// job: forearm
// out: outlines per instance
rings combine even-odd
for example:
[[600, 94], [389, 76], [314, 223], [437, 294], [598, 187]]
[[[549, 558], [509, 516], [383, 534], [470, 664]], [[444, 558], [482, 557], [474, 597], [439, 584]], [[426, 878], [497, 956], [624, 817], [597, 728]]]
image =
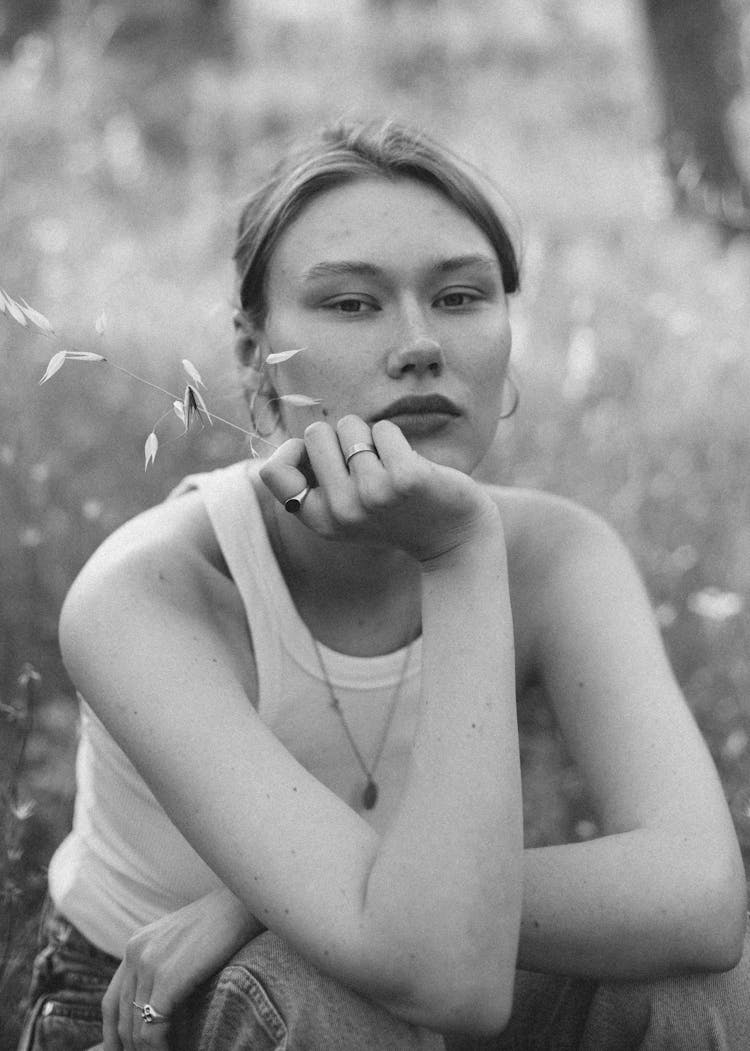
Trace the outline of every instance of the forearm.
[[225, 938], [229, 956], [267, 928], [252, 914], [244, 903], [228, 888], [222, 885], [194, 903], [193, 907], [200, 910], [207, 918], [217, 939]]
[[366, 913], [386, 929], [391, 943], [422, 947], [419, 965], [424, 971], [435, 965], [454, 974], [483, 972], [488, 983], [512, 982], [520, 916], [522, 832], [519, 762], [515, 706], [513, 637], [502, 532], [498, 522], [477, 544], [428, 568], [423, 575], [423, 673], [421, 711], [406, 794], [393, 824], [382, 841], [370, 873], [365, 902]]
[[733, 858], [682, 831], [669, 835], [660, 830], [640, 829], [583, 843], [533, 849], [524, 851], [524, 891], [518, 965], [524, 969], [605, 979], [644, 979], [693, 970], [722, 970], [730, 966], [741, 941], [744, 912], [744, 882]]

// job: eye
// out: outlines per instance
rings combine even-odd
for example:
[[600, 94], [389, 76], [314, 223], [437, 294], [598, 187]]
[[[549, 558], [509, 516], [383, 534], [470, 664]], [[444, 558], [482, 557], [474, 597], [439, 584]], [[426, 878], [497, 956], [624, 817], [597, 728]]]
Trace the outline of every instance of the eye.
[[345, 296], [338, 299], [329, 301], [324, 304], [325, 308], [334, 312], [349, 315], [359, 315], [375, 311], [379, 309], [377, 304], [363, 297], [355, 296]]
[[445, 292], [435, 300], [435, 304], [450, 309], [464, 308], [468, 306], [482, 298], [480, 293], [476, 290], [466, 289], [453, 289]]

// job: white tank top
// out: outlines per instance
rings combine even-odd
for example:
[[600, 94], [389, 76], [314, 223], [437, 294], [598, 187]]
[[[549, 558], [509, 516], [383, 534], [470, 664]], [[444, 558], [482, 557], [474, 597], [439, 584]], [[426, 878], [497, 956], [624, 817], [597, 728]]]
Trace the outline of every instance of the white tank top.
[[[258, 714], [301, 764], [381, 832], [390, 820], [402, 792], [416, 723], [421, 661], [421, 638], [411, 645], [402, 689], [375, 774], [379, 790], [376, 807], [366, 812], [361, 806], [366, 780], [330, 698], [311, 636], [298, 614], [270, 546], [252, 480], [257, 464], [245, 461], [223, 469], [186, 478], [172, 496], [195, 490], [200, 493], [223, 555], [244, 604], [258, 670]], [[50, 895], [58, 908], [93, 944], [120, 958], [131, 935], [140, 927], [195, 900], [221, 885], [217, 877], [175, 828], [137, 771], [81, 697], [81, 726], [76, 768], [77, 788], [73, 829], [52, 857], [49, 870]], [[346, 656], [321, 645], [323, 660], [352, 735], [368, 768], [377, 752], [407, 655], [404, 649], [371, 658]]]

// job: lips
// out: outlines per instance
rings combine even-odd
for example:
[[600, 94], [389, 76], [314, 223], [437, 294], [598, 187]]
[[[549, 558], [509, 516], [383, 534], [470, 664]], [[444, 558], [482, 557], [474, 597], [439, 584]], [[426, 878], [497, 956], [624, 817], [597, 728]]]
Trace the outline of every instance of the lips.
[[441, 395], [426, 395], [422, 396], [407, 396], [397, 400], [373, 418], [373, 422], [383, 419], [393, 419], [397, 417], [448, 416], [454, 417], [460, 415], [460, 410], [453, 402]]

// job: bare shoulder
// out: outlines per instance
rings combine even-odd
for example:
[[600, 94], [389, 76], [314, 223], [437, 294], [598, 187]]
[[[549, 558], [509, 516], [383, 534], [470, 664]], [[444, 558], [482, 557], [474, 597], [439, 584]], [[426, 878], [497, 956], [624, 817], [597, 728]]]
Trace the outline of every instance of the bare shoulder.
[[538, 490], [495, 486], [487, 486], [488, 490], [495, 500], [503, 518], [509, 554], [513, 568], [525, 577], [529, 586], [537, 579], [547, 582], [562, 569], [567, 569], [577, 560], [590, 555], [593, 547], [603, 551], [624, 550], [622, 542], [612, 527], [595, 513], [568, 499]]
[[252, 677], [246, 663], [252, 654], [241, 598], [224, 563], [219, 546], [199, 494], [192, 492], [160, 504], [136, 516], [118, 529], [96, 550], [73, 583], [63, 606], [60, 622], [60, 641], [67, 664], [75, 664], [81, 652], [87, 652], [93, 623], [105, 624], [110, 631], [131, 635], [134, 618], [160, 617], [163, 624], [168, 625], [171, 617], [190, 617], [197, 628], [221, 634], [235, 655], [244, 680]]
[[633, 561], [616, 531], [598, 515], [568, 499], [535, 490], [489, 486], [503, 518], [508, 552], [510, 585], [518, 649], [527, 656], [529, 668], [539, 660], [540, 641], [550, 637], [561, 621], [569, 616], [571, 607], [578, 599], [585, 598], [594, 616], [597, 608], [610, 605], [613, 595], [631, 594], [640, 606], [645, 600], [645, 593]]

